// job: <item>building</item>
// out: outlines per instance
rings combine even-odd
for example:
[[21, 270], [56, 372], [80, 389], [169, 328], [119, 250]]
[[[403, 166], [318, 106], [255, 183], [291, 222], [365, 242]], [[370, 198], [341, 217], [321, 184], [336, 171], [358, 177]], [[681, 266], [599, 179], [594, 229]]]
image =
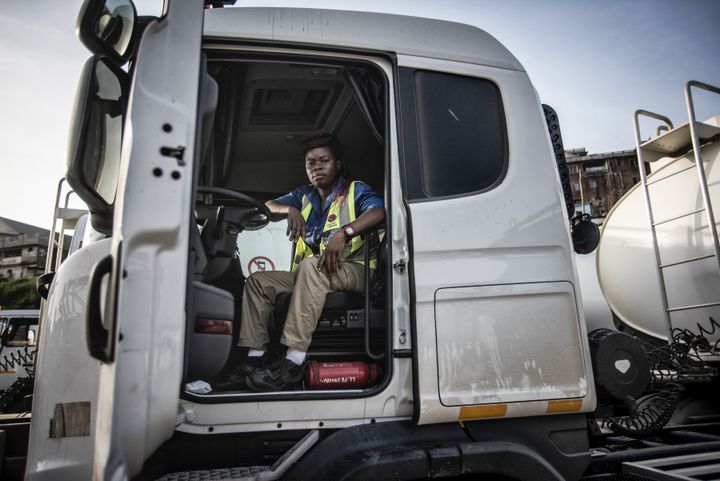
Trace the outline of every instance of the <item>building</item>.
[[[41, 275], [44, 271], [47, 253], [47, 249], [50, 232], [44, 229], [2, 217], [0, 217], [0, 277], [9, 278], [16, 278], [33, 277]], [[64, 251], [69, 247], [69, 236], [65, 236]]]
[[565, 150], [567, 163], [569, 169], [571, 188], [577, 212], [583, 212], [588, 214], [597, 221], [602, 222], [615, 203], [640, 180], [636, 151], [630, 150], [589, 155], [584, 148]]

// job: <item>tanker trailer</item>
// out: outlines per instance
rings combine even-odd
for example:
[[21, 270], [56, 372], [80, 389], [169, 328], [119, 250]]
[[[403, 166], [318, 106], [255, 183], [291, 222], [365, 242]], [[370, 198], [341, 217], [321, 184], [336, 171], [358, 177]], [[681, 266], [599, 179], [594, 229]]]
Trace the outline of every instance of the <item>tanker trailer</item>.
[[[610, 211], [602, 227], [601, 239], [597, 252], [597, 272], [600, 286], [618, 325], [660, 341], [690, 334], [704, 337], [714, 347], [720, 335], [720, 261], [718, 254], [717, 222], [712, 209], [720, 206], [720, 115], [703, 122], [696, 122], [691, 93], [692, 86], [719, 93], [719, 88], [691, 81], [685, 88], [690, 122], [675, 128], [667, 117], [642, 110], [637, 111], [634, 117], [637, 153], [641, 179]], [[640, 141], [639, 120], [645, 116], [664, 122], [654, 137], [646, 141]]]

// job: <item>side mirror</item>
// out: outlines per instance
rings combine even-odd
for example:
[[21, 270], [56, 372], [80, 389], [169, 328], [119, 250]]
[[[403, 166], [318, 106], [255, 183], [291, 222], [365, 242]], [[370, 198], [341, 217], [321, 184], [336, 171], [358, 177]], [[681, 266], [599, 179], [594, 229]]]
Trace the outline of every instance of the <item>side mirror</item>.
[[137, 13], [134, 5], [131, 0], [85, 0], [80, 10], [76, 28], [78, 36], [82, 43], [94, 54], [110, 58], [112, 62], [119, 66], [123, 65], [134, 52], [137, 26]]
[[49, 289], [53, 279], [55, 275], [55, 271], [44, 274], [38, 277], [36, 283], [36, 290], [39, 296], [43, 298], [43, 299], [47, 299], [49, 293]]
[[577, 214], [572, 220], [572, 224], [571, 231], [573, 244], [575, 252], [579, 254], [589, 254], [597, 248], [600, 240], [600, 234], [598, 226], [591, 221], [590, 215], [586, 214]]
[[107, 59], [94, 56], [87, 60], [82, 72], [76, 95], [69, 136], [66, 178], [79, 197], [89, 206], [91, 224], [98, 231], [110, 236], [112, 229], [112, 221], [119, 169], [122, 139], [122, 133], [129, 86], [128, 74]]

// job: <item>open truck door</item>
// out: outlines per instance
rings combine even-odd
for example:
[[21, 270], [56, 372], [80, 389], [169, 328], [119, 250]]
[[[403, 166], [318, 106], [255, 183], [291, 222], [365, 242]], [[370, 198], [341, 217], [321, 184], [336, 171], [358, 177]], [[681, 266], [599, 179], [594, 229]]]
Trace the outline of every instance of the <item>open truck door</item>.
[[[487, 418], [539, 415], [554, 412], [582, 412], [595, 407], [584, 324], [577, 309], [578, 287], [572, 269], [572, 252], [557, 173], [547, 137], [542, 110], [528, 78], [518, 63], [503, 68], [445, 62], [419, 57], [398, 56], [406, 187], [411, 233], [410, 278], [413, 284], [415, 305], [413, 333], [415, 419], [421, 424]], [[547, 347], [563, 345], [562, 351]], [[537, 152], [537, 145], [548, 147]]]
[[163, 16], [146, 24], [141, 39], [133, 26], [138, 18], [130, 0], [86, 1], [77, 24], [81, 39], [97, 56], [112, 60], [117, 67], [130, 57], [130, 89], [127, 100], [121, 152], [112, 199], [112, 215], [96, 215], [109, 200], [101, 190], [112, 166], [97, 162], [94, 179], [84, 178], [93, 173], [92, 167], [70, 169], [78, 174], [73, 185], [85, 186], [90, 208], [93, 226], [112, 234], [111, 254], [98, 262], [91, 274], [87, 306], [87, 344], [91, 355], [101, 361], [94, 446], [93, 479], [119, 480], [131, 477], [140, 471], [143, 463], [174, 431], [184, 362], [189, 231], [193, 200], [193, 169], [201, 62], [203, 1], [166, 1]]

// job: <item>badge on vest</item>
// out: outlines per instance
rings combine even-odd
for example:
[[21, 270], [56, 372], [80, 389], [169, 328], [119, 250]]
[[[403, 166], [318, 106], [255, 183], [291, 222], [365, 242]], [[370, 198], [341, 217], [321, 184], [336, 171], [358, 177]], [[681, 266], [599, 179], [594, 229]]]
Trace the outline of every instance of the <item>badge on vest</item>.
[[338, 216], [335, 214], [330, 214], [327, 219], [327, 221], [324, 227], [325, 230], [331, 230], [336, 229], [340, 227], [339, 222]]

